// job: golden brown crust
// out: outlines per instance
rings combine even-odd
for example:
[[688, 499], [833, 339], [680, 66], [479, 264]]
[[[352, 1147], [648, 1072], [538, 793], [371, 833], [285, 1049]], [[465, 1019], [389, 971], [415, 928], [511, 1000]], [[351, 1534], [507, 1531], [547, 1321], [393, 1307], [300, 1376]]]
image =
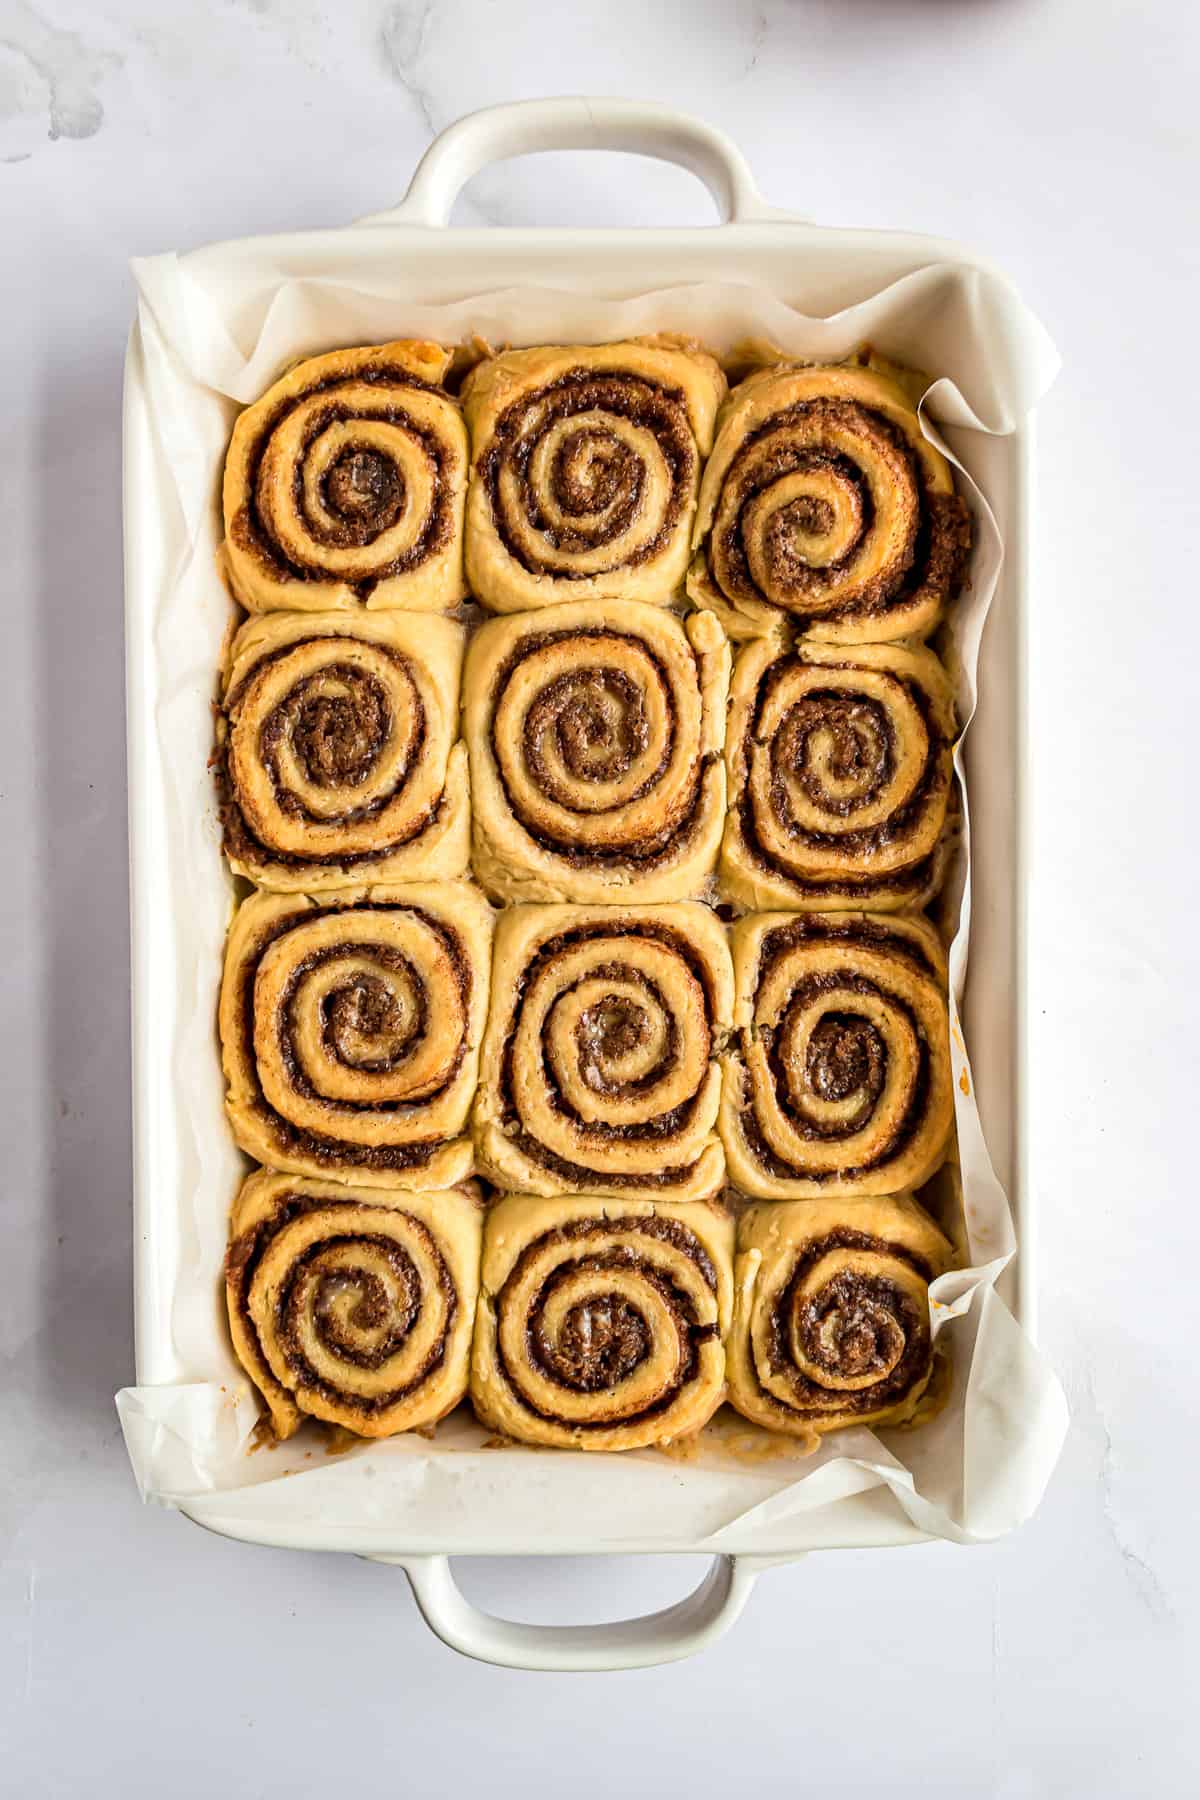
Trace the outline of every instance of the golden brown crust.
[[290, 1437], [308, 1415], [371, 1439], [430, 1425], [448, 1413], [465, 1396], [480, 1260], [483, 1214], [475, 1197], [462, 1191], [416, 1194], [341, 1186], [335, 1183], [261, 1170], [246, 1180], [232, 1209], [226, 1267], [226, 1298], [235, 1352], [266, 1403], [276, 1437]]
[[262, 1162], [286, 1171], [370, 1186], [422, 1189], [452, 1185], [472, 1172], [472, 1148], [463, 1133], [473, 1096], [487, 1002], [492, 914], [479, 892], [464, 883], [344, 888], [323, 896], [256, 894], [242, 904], [230, 929], [220, 1003], [220, 1026], [231, 1124], [239, 1146]]
[[469, 647], [464, 682], [464, 730], [471, 758], [473, 801], [473, 869], [486, 890], [499, 900], [671, 901], [694, 894], [715, 866], [724, 812], [725, 776], [720, 756], [729, 665], [729, 649], [715, 620], [695, 615], [683, 623], [662, 609], [633, 602], [579, 603], [488, 622]]
[[466, 429], [458, 406], [440, 389], [451, 355], [436, 344], [402, 339], [385, 345], [341, 350], [301, 361], [240, 415], [234, 427], [223, 476], [224, 564], [236, 596], [249, 611], [399, 609], [442, 611], [463, 598], [462, 535], [468, 456]]
[[722, 1209], [706, 1202], [686, 1205], [513, 1196], [496, 1203], [486, 1220], [482, 1281], [472, 1356], [471, 1399], [481, 1423], [519, 1441], [588, 1450], [620, 1450], [669, 1441], [704, 1425], [724, 1396], [724, 1336], [730, 1322], [733, 1223]]
[[738, 385], [721, 411], [714, 448], [703, 477], [693, 537], [695, 552], [687, 589], [696, 604], [768, 629], [788, 614], [798, 632], [841, 644], [926, 637], [962, 584], [971, 535], [969, 513], [954, 487], [949, 465], [925, 438], [911, 402], [900, 384], [880, 369], [851, 365], [808, 367], [782, 366], [759, 371]]
[[478, 1168], [501, 1189], [548, 1195], [575, 1191], [601, 1196], [693, 1201], [713, 1196], [722, 1184], [725, 1160], [716, 1131], [721, 1081], [718, 1055], [732, 1018], [732, 971], [723, 927], [708, 907], [688, 902], [661, 906], [522, 906], [505, 912], [497, 929], [490, 1010], [474, 1116]]
[[462, 391], [472, 446], [472, 473], [467, 507], [466, 566], [471, 589], [492, 612], [514, 612], [566, 601], [628, 597], [662, 603], [683, 588], [701, 460], [712, 444], [713, 421], [726, 384], [715, 360], [696, 345], [649, 340], [591, 347], [543, 347], [500, 354], [474, 368]]
[[457, 740], [464, 628], [445, 619], [406, 614], [274, 614], [248, 620], [233, 642], [218, 731], [218, 764], [226, 853], [234, 870], [273, 890], [314, 892], [367, 880], [459, 877], [468, 869], [470, 823], [466, 751]]
[[812, 642], [791, 646], [771, 639], [753, 641], [739, 652], [734, 669], [726, 749], [730, 801], [719, 870], [723, 893], [745, 908], [919, 910], [938, 892], [945, 869], [945, 826], [951, 787], [955, 714], [948, 677], [931, 650], [894, 645], [828, 646]]
[[881, 1195], [917, 1185], [934, 1172], [944, 1157], [954, 1118], [944, 953], [936, 931], [922, 919], [843, 912], [747, 915], [731, 933], [735, 978], [735, 1037], [725, 1064], [720, 1126], [731, 1179], [745, 1194], [764, 1200], [812, 1199], [834, 1195]]
[[752, 1206], [738, 1223], [734, 1316], [727, 1347], [730, 1402], [747, 1418], [772, 1430], [805, 1437], [857, 1424], [890, 1425], [911, 1419], [928, 1384], [933, 1363], [927, 1286], [952, 1264], [952, 1247], [907, 1193], [882, 1199], [812, 1201]]

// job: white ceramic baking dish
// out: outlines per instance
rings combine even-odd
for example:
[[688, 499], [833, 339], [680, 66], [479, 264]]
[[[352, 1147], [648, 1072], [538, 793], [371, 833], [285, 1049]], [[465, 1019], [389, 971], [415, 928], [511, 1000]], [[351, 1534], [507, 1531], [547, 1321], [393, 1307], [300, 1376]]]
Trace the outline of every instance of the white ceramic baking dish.
[[[999, 273], [951, 242], [903, 234], [830, 229], [765, 206], [740, 152], [718, 132], [695, 120], [641, 103], [571, 99], [522, 103], [473, 115], [451, 127], [427, 151], [400, 206], [362, 222], [393, 269], [402, 267], [415, 305], [517, 284], [628, 294], [709, 279], [758, 284], [810, 315], [829, 315], [932, 263]], [[1024, 1038], [1023, 907], [1027, 803], [1023, 644], [1032, 445], [1030, 421], [1012, 433], [972, 443], [974, 469], [994, 510], [1007, 551], [979, 667], [980, 704], [966, 748], [974, 825], [974, 905], [971, 964], [964, 1014], [980, 1108], [991, 1156], [1017, 1219], [1022, 1253], [1001, 1278], [1001, 1292], [1028, 1335], [1034, 1334], [1035, 1254], [1023, 1131]], [[425, 1620], [445, 1642], [474, 1657], [511, 1666], [565, 1670], [642, 1666], [688, 1655], [719, 1635], [739, 1613], [759, 1566], [822, 1548], [898, 1545], [923, 1537], [885, 1486], [791, 1517], [768, 1558], [737, 1555], [736, 1533], [693, 1594], [667, 1611], [622, 1623], [551, 1629], [496, 1620], [471, 1606], [455, 1586], [446, 1552], [589, 1552], [614, 1544], [489, 1536], [483, 1495], [476, 1516], [448, 1518], [442, 1542], [413, 1541], [401, 1516], [384, 1536], [335, 1529], [317, 1515], [283, 1525], [217, 1494], [189, 1499], [180, 1509], [209, 1529], [251, 1541], [353, 1552], [404, 1567]], [[172, 968], [163, 940], [170, 930], [149, 878], [164, 852], [164, 778], [156, 753], [154, 599], [164, 577], [150, 497], [154, 454], [137, 333], [128, 358], [125, 403], [125, 479], [132, 936], [137, 1379], [143, 1385], [178, 1381], [159, 1260], [153, 1255], [164, 1146], [174, 1128], [172, 1077], [156, 1032], [154, 998]], [[708, 185], [722, 220], [714, 228], [665, 231], [446, 230], [452, 204], [463, 183], [488, 162], [534, 151], [588, 148], [634, 152], [683, 165]], [[326, 231], [269, 240], [272, 257], [300, 277], [336, 273], [348, 233]], [[657, 1530], [622, 1538], [620, 1550], [695, 1553], [709, 1546]], [[255, 242], [220, 247], [223, 257], [255, 256]]]

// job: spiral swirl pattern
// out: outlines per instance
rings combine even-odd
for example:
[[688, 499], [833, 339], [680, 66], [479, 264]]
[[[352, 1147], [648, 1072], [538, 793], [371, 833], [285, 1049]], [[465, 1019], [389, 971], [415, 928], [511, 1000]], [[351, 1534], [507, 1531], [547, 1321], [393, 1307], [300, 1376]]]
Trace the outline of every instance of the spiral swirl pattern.
[[634, 343], [593, 348], [543, 349], [506, 353], [477, 367], [463, 390], [475, 459], [467, 513], [466, 567], [472, 591], [494, 612], [512, 612], [581, 596], [666, 600], [683, 585], [702, 456], [711, 447], [714, 418], [726, 384], [714, 359], [695, 347]]
[[465, 747], [455, 743], [464, 632], [444, 619], [391, 615], [350, 620], [338, 614], [254, 618], [243, 627], [234, 643], [219, 732], [218, 770], [227, 854], [235, 870], [272, 889], [317, 891], [361, 878], [450, 877], [464, 874], [469, 858], [469, 802]]
[[472, 1363], [471, 1398], [481, 1422], [520, 1441], [595, 1450], [618, 1450], [663, 1442], [705, 1424], [724, 1394], [723, 1331], [729, 1327], [733, 1223], [720, 1209], [708, 1205], [670, 1206], [616, 1202], [599, 1209], [594, 1200], [537, 1200], [519, 1195], [498, 1202], [486, 1219], [481, 1297]]
[[961, 585], [970, 544], [970, 515], [954, 488], [949, 466], [922, 434], [919, 420], [900, 385], [873, 367], [764, 369], [741, 384], [729, 398], [701, 487], [694, 540], [701, 549], [689, 576], [688, 588], [696, 602], [769, 624], [785, 612], [806, 635], [846, 644], [927, 636]]
[[745, 1193], [760, 1199], [802, 1199], [830, 1193], [877, 1195], [916, 1185], [934, 1172], [944, 1155], [953, 1117], [945, 959], [935, 931], [922, 920], [843, 914], [748, 915], [733, 928], [736, 1047], [727, 1060], [720, 1122], [731, 1178]]
[[927, 1386], [933, 1364], [928, 1284], [951, 1264], [951, 1246], [909, 1195], [878, 1201], [806, 1203], [750, 1207], [739, 1224], [735, 1315], [729, 1343], [730, 1400], [744, 1415], [775, 1430], [805, 1436], [857, 1423], [897, 1423], [910, 1418]]
[[474, 889], [447, 884], [342, 889], [321, 903], [304, 896], [254, 895], [241, 906], [230, 931], [220, 1011], [230, 1119], [238, 1142], [250, 1154], [278, 1168], [380, 1186], [427, 1186], [455, 1182], [471, 1171], [470, 1142], [452, 1140], [465, 1126], [474, 1089], [487, 996], [491, 911]]
[[445, 609], [463, 598], [462, 533], [469, 456], [465, 424], [457, 405], [440, 389], [451, 355], [434, 344], [400, 341], [382, 346], [338, 351], [300, 363], [240, 415], [232, 436], [224, 477], [225, 565], [237, 598], [251, 611], [380, 608]]
[[714, 867], [723, 820], [725, 781], [719, 751], [729, 670], [729, 651], [716, 621], [698, 614], [684, 623], [658, 608], [625, 601], [557, 607], [535, 615], [493, 620], [477, 634], [468, 652], [464, 689], [465, 728], [471, 759], [474, 812], [473, 864], [479, 881], [498, 899], [674, 899], [689, 895]]
[[721, 1080], [717, 1054], [732, 1018], [732, 973], [724, 932], [711, 910], [697, 903], [658, 907], [519, 907], [504, 914], [498, 928], [491, 1004], [474, 1115], [478, 1167], [500, 1188], [550, 1195], [566, 1191], [690, 1200], [713, 1196], [724, 1178], [724, 1156], [716, 1132]]
[[726, 749], [731, 799], [721, 858], [722, 889], [745, 907], [916, 909], [927, 903], [939, 886], [945, 862], [943, 833], [951, 787], [955, 719], [952, 695], [943, 668], [931, 651], [869, 645], [846, 651], [811, 643], [792, 651], [760, 640], [743, 648], [737, 659]]
[[434, 1423], [464, 1398], [478, 1276], [483, 1213], [475, 1200], [461, 1191], [399, 1196], [260, 1171], [246, 1182], [233, 1209], [226, 1263], [226, 1294], [235, 1352], [264, 1398], [276, 1437], [291, 1437], [307, 1414], [371, 1438]]

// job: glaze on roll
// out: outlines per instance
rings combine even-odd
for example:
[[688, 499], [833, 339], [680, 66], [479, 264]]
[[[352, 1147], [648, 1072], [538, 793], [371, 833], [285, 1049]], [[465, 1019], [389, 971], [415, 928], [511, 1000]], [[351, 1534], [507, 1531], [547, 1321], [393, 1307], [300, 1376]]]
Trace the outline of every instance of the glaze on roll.
[[721, 886], [730, 899], [747, 908], [920, 910], [939, 889], [945, 868], [955, 720], [953, 699], [945, 670], [930, 650], [889, 645], [838, 648], [812, 643], [789, 646], [761, 638], [740, 650], [735, 665], [726, 749], [731, 803], [721, 854]]
[[492, 914], [482, 896], [464, 883], [346, 888], [321, 898], [257, 893], [240, 906], [229, 933], [220, 1005], [220, 1024], [231, 1126], [241, 1148], [271, 1167], [374, 1187], [428, 1188], [451, 1185], [472, 1171], [472, 1151], [465, 1129], [476, 1082], [479, 1046], [486, 1014]]
[[482, 885], [499, 900], [672, 900], [692, 895], [715, 866], [724, 814], [725, 776], [720, 753], [729, 670], [729, 649], [715, 619], [695, 614], [684, 623], [659, 607], [610, 601], [567, 605], [487, 623], [469, 646], [464, 683], [464, 729], [470, 753], [473, 801], [473, 869]]
[[883, 1195], [917, 1185], [935, 1172], [944, 1157], [953, 1119], [945, 956], [936, 931], [921, 919], [847, 912], [746, 915], [732, 929], [735, 980], [735, 1035], [725, 1064], [720, 1127], [732, 1181], [750, 1197], [775, 1200], [819, 1198], [830, 1194]]
[[218, 730], [218, 769], [226, 853], [234, 870], [271, 889], [316, 891], [367, 879], [443, 878], [464, 875], [469, 859], [469, 798], [466, 750], [457, 738], [464, 628], [438, 617], [329, 614], [273, 614], [248, 621], [234, 639]]
[[702, 458], [711, 449], [714, 418], [726, 384], [715, 359], [689, 342], [661, 339], [594, 347], [550, 347], [508, 352], [486, 360], [471, 373], [462, 392], [474, 455], [466, 524], [466, 569], [472, 592], [493, 612], [514, 612], [575, 598], [632, 598], [660, 603], [681, 590], [686, 570]]
[[442, 611], [463, 598], [462, 532], [468, 462], [467, 431], [459, 408], [441, 388], [452, 354], [435, 344], [403, 340], [381, 346], [340, 350], [300, 362], [241, 414], [234, 427], [224, 473], [225, 566], [235, 595], [248, 610], [399, 609]]
[[718, 1056], [732, 1018], [732, 971], [723, 927], [711, 911], [697, 902], [655, 907], [524, 906], [507, 910], [497, 929], [491, 1002], [474, 1117], [478, 1169], [500, 1188], [549, 1195], [572, 1191], [599, 1195], [691, 1200], [713, 1196], [724, 1178], [724, 1156], [716, 1130], [721, 1081]]
[[621, 1450], [665, 1442], [703, 1426], [723, 1398], [725, 1361], [722, 1337], [730, 1321], [733, 1223], [720, 1208], [704, 1203], [679, 1206], [620, 1201], [512, 1196], [497, 1202], [486, 1219], [481, 1290], [472, 1357], [471, 1400], [481, 1423], [518, 1441], [588, 1450]]
[[372, 1439], [431, 1424], [453, 1409], [466, 1394], [482, 1234], [482, 1209], [476, 1198], [460, 1190], [418, 1195], [369, 1190], [261, 1170], [246, 1180], [232, 1210], [226, 1266], [226, 1298], [235, 1352], [266, 1404], [275, 1437], [290, 1438], [308, 1415]]
[[806, 368], [783, 365], [758, 371], [733, 390], [719, 417], [716, 441], [704, 473], [693, 540], [696, 549], [687, 588], [696, 604], [713, 608], [736, 630], [771, 627], [787, 617], [798, 633], [846, 644], [926, 637], [963, 583], [971, 537], [970, 514], [955, 489], [949, 464], [924, 436], [917, 414], [900, 384], [879, 368], [848, 365]]
[[928, 1385], [933, 1365], [928, 1285], [952, 1264], [951, 1246], [909, 1194], [884, 1199], [756, 1205], [747, 1210], [738, 1225], [734, 1319], [728, 1342], [729, 1398], [746, 1418], [778, 1432], [805, 1437], [856, 1424], [891, 1425], [911, 1419]]

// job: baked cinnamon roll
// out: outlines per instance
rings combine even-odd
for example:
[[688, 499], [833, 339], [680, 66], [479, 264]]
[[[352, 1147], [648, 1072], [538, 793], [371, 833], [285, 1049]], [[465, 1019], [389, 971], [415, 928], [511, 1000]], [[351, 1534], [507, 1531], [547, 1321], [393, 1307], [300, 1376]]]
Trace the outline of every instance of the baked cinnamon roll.
[[431, 1424], [449, 1413], [465, 1396], [479, 1272], [483, 1209], [475, 1197], [460, 1190], [420, 1195], [354, 1188], [261, 1170], [246, 1180], [232, 1210], [225, 1271], [228, 1314], [237, 1359], [262, 1396], [276, 1437], [286, 1439], [309, 1415], [371, 1439]]
[[464, 728], [471, 759], [474, 822], [472, 860], [476, 876], [491, 895], [502, 900], [672, 900], [694, 894], [715, 866], [724, 816], [725, 776], [720, 756], [729, 669], [729, 648], [714, 618], [694, 614], [684, 623], [662, 608], [631, 602], [610, 601], [566, 605], [487, 623], [469, 646], [464, 681]]
[[432, 1188], [451, 1185], [471, 1172], [473, 1151], [463, 1133], [474, 1093], [487, 1001], [492, 913], [477, 889], [451, 883], [346, 888], [324, 896], [256, 894], [241, 904], [230, 929], [220, 1003], [220, 1024], [231, 1126], [239, 1146], [270, 1167], [372, 1187]]
[[778, 907], [888, 911], [923, 908], [941, 885], [946, 859], [946, 820], [952, 782], [952, 750], [956, 729], [953, 697], [945, 670], [930, 650], [887, 645], [842, 648], [810, 643], [789, 647], [761, 638], [741, 649], [735, 664], [726, 747], [730, 805], [721, 854], [721, 889], [748, 910]]
[[727, 1346], [730, 1402], [747, 1418], [772, 1430], [804, 1438], [856, 1424], [895, 1425], [913, 1418], [933, 1369], [928, 1285], [952, 1264], [951, 1245], [908, 1194], [876, 1200], [804, 1202], [750, 1207], [738, 1224], [734, 1319]]
[[814, 1198], [831, 1194], [880, 1195], [915, 1186], [933, 1173], [945, 1156], [953, 1119], [945, 956], [935, 930], [923, 920], [847, 912], [747, 915], [734, 925], [735, 1035], [725, 1066], [720, 1128], [732, 1182], [751, 1197], [775, 1200]]
[[924, 437], [917, 414], [900, 384], [879, 369], [854, 365], [809, 368], [781, 366], [758, 371], [733, 390], [719, 417], [716, 443], [704, 473], [693, 538], [696, 549], [687, 589], [697, 604], [761, 629], [789, 616], [796, 630], [807, 636], [846, 644], [926, 637], [963, 583], [971, 539], [970, 514], [955, 489], [949, 464]]
[[716, 410], [727, 385], [715, 360], [696, 346], [664, 339], [593, 347], [551, 347], [508, 352], [485, 361], [472, 372], [462, 390], [473, 455], [466, 528], [466, 568], [472, 592], [494, 612], [513, 612], [577, 598], [631, 598], [665, 602], [683, 588], [702, 457], [710, 451]]
[[707, 906], [686, 902], [667, 906], [621, 907], [524, 906], [508, 910], [499, 921], [495, 948], [491, 1002], [474, 1117], [478, 1169], [500, 1188], [547, 1195], [573, 1191], [596, 1195], [692, 1200], [714, 1196], [724, 1177], [724, 1157], [716, 1131], [721, 1081], [718, 1055], [732, 1018], [732, 971], [723, 927]]
[[399, 614], [308, 614], [273, 614], [247, 621], [234, 640], [218, 729], [218, 771], [226, 853], [234, 870], [267, 888], [314, 892], [356, 881], [459, 877], [468, 867], [470, 828], [467, 752], [457, 737], [464, 628], [445, 619]]
[[471, 1401], [483, 1425], [519, 1441], [587, 1450], [621, 1450], [668, 1442], [705, 1424], [724, 1396], [724, 1336], [730, 1321], [733, 1223], [721, 1209], [709, 1203], [674, 1205], [515, 1196], [496, 1203], [486, 1218], [482, 1278], [471, 1367]]
[[239, 416], [233, 432], [224, 473], [225, 566], [236, 597], [251, 612], [375, 608], [441, 611], [463, 598], [462, 530], [468, 460], [466, 428], [459, 408], [441, 388], [452, 354], [433, 343], [403, 340], [381, 346], [336, 351], [300, 362]]

